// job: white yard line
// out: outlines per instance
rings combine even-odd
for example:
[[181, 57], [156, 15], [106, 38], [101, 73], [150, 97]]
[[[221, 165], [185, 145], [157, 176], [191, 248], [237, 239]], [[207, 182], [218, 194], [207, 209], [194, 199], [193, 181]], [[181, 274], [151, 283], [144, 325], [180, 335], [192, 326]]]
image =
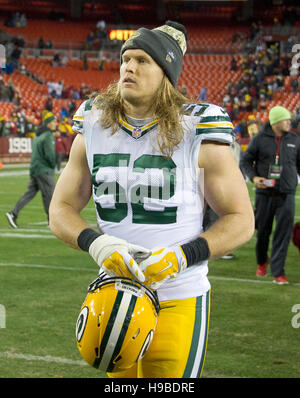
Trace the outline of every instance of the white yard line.
[[41, 361], [51, 363], [55, 363], [71, 365], [87, 366], [88, 365], [85, 361], [81, 360], [72, 360], [67, 358], [50, 356], [50, 355], [43, 356], [39, 356], [28, 354], [20, 354], [8, 352], [0, 352], [0, 358], [9, 359], [18, 359], [32, 361]]
[[1, 171], [0, 173], [0, 177], [14, 177], [18, 176], [17, 177], [21, 175], [27, 175], [29, 174], [29, 170], [20, 170], [18, 171]]
[[[66, 365], [85, 366], [89, 365], [83, 360], [74, 360], [62, 357], [56, 357], [48, 355], [46, 356], [39, 356], [30, 354], [14, 353], [6, 351], [7, 352], [0, 352], [0, 357], [7, 360], [11, 359], [14, 360], [18, 359], [28, 361], [34, 361], [50, 363], [56, 363]], [[204, 371], [203, 378], [227, 378], [229, 376], [224, 375], [219, 375], [209, 373]]]
[[[96, 272], [98, 269], [89, 268], [85, 268], [67, 267], [47, 265], [37, 264], [28, 264], [14, 263], [0, 262], [0, 267], [6, 267], [4, 266], [14, 267], [37, 268], [51, 269], [73, 271], [77, 271]], [[232, 277], [227, 277], [208, 275], [208, 279], [213, 281], [214, 280], [218, 281], [219, 280], [229, 282], [245, 283], [264, 284], [273, 284], [273, 281], [269, 280], [257, 279], [236, 278]], [[300, 283], [292, 283], [293, 286], [300, 286]]]
[[0, 262], [0, 267], [6, 267], [4, 266], [13, 267], [18, 267], [31, 268], [50, 269], [60, 270], [71, 271], [80, 271], [93, 272], [97, 272], [97, 267], [93, 268], [84, 268], [56, 266], [49, 265], [35, 264], [28, 264], [14, 263]]
[[0, 233], [0, 237], [13, 238], [23, 238], [40, 239], [38, 238], [45, 239], [55, 239], [57, 238], [53, 235], [46, 235], [28, 234], [15, 233], [11, 232], [13, 233]]

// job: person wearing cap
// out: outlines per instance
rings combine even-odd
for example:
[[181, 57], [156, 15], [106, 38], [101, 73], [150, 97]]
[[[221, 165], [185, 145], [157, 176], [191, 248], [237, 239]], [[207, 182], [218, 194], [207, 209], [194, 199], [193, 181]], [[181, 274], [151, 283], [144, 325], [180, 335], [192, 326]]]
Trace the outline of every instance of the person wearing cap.
[[[256, 187], [255, 208], [255, 220], [257, 233], [256, 252], [257, 265], [256, 276], [266, 276], [269, 263], [274, 283], [281, 284], [289, 284], [285, 274], [285, 263], [292, 232], [295, 209], [295, 194], [298, 182], [298, 174], [300, 174], [300, 137], [290, 131], [291, 123], [291, 113], [285, 108], [281, 106], [274, 106], [269, 113], [269, 121], [263, 125], [259, 133], [253, 137], [242, 159], [241, 164], [244, 171]], [[273, 234], [271, 254], [268, 256], [269, 243], [275, 218], [276, 224]]]
[[30, 177], [27, 190], [18, 201], [12, 210], [6, 213], [6, 216], [9, 223], [13, 228], [18, 228], [17, 219], [20, 211], [34, 198], [38, 191], [41, 192], [44, 209], [47, 216], [47, 221], [49, 218], [49, 207], [55, 185], [55, 180], [54, 176], [56, 160], [55, 147], [55, 139], [53, 133], [56, 131], [57, 123], [56, 117], [50, 112], [47, 111], [43, 113], [42, 119], [42, 123], [38, 128], [32, 143], [32, 150], [30, 166]]
[[[69, 160], [58, 180], [50, 206], [50, 227], [53, 233], [67, 245], [89, 252], [105, 276], [121, 276], [137, 280], [156, 291], [161, 308], [153, 340], [145, 356], [134, 366], [116, 377], [190, 378], [201, 377], [204, 363], [208, 330], [211, 286], [207, 276], [209, 259], [221, 257], [250, 239], [254, 231], [254, 215], [245, 182], [229, 148], [234, 139], [234, 128], [226, 112], [217, 105], [192, 103], [177, 90], [187, 43], [187, 33], [182, 25], [168, 20], [165, 25], [152, 29], [140, 28], [122, 45], [120, 57], [120, 79], [94, 98], [83, 102], [73, 117], [73, 130], [78, 133], [72, 145]], [[95, 203], [98, 227], [96, 232], [79, 214], [89, 201], [92, 194]], [[205, 201], [216, 211], [220, 219], [204, 233], [202, 224]]]

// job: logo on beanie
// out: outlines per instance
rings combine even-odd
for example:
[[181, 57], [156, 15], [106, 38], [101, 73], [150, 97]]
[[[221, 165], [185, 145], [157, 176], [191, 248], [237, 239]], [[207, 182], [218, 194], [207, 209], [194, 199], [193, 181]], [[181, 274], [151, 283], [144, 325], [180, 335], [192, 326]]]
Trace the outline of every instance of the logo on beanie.
[[168, 50], [166, 57], [166, 61], [170, 63], [173, 61], [176, 61], [176, 56], [174, 52], [170, 50]]
[[134, 43], [134, 39], [140, 36], [140, 33], [138, 32], [136, 32], [132, 34], [126, 41], [123, 46], [123, 49], [126, 48]]

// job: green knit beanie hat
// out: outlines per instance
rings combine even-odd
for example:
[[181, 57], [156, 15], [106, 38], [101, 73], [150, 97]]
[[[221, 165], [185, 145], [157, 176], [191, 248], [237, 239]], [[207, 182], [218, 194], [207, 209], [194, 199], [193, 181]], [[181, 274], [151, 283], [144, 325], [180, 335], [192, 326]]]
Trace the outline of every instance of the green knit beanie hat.
[[176, 87], [182, 70], [182, 65], [183, 57], [186, 51], [187, 45], [187, 33], [185, 27], [177, 22], [167, 21], [163, 26], [150, 30], [146, 28], [140, 28], [122, 45], [120, 56], [120, 62], [122, 65], [122, 56], [125, 51], [129, 49], [139, 49], [143, 50], [152, 57], [157, 64], [162, 68], [174, 87]]
[[276, 106], [272, 108], [269, 113], [269, 117], [270, 125], [272, 125], [281, 121], [291, 119], [291, 113], [285, 108], [281, 106]]
[[43, 122], [42, 120], [44, 126], [45, 126], [53, 120], [57, 119], [56, 118], [52, 112], [44, 112], [42, 118], [43, 118]]

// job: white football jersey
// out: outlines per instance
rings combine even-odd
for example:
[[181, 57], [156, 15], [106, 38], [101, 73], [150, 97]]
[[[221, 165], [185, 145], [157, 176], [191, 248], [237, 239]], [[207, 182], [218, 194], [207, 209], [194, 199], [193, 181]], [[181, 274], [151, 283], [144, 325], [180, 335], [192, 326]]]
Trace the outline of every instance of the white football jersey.
[[[158, 121], [154, 120], [140, 128], [135, 127], [123, 120], [119, 119], [119, 130], [112, 136], [110, 129], [102, 128], [99, 121], [101, 111], [92, 106], [92, 101], [88, 100], [81, 104], [73, 118], [73, 130], [84, 135], [88, 165], [91, 173], [93, 194], [99, 228], [104, 232], [150, 249], [157, 247], [168, 247], [189, 242], [198, 237], [202, 231], [204, 199], [203, 190], [203, 171], [198, 169], [198, 155], [201, 142], [206, 139], [218, 141], [230, 144], [234, 141], [233, 126], [226, 112], [221, 108], [212, 104], [187, 105], [183, 119], [184, 139], [176, 149], [170, 159], [165, 158], [157, 149]], [[208, 269], [208, 261], [189, 267], [175, 278], [166, 281], [157, 291], [160, 300], [169, 300], [195, 297], [205, 293], [211, 288], [207, 277]]]

